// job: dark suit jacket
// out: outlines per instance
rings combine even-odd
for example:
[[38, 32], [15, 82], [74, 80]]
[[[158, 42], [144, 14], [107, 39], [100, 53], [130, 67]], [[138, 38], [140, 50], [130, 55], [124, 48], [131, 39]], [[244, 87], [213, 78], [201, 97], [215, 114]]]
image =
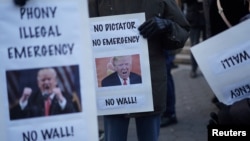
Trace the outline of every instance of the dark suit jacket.
[[[112, 86], [121, 85], [122, 85], [121, 83], [118, 75], [117, 72], [115, 72], [111, 74], [102, 80], [102, 87]], [[135, 84], [142, 83], [142, 81], [141, 76], [135, 73], [131, 72], [130, 73], [129, 80], [130, 78], [130, 84]]]
[[[12, 108], [10, 112], [10, 119], [19, 119], [24, 118], [37, 117], [44, 116], [45, 111], [44, 106], [44, 98], [40, 92], [39, 93], [35, 93], [30, 96], [28, 103], [24, 110], [21, 110], [21, 108], [19, 104]], [[63, 94], [67, 101], [65, 108], [62, 110], [55, 96], [51, 102], [50, 111], [49, 115], [56, 115], [61, 114], [77, 112], [73, 105], [71, 96], [68, 94], [63, 93]]]

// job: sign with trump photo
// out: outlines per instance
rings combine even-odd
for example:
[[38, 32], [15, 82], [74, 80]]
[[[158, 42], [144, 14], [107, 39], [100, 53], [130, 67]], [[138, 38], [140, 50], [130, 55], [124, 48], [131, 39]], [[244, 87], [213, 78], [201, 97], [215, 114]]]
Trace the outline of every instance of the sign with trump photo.
[[144, 13], [139, 13], [135, 14], [130, 14], [92, 18], [90, 26], [91, 31], [92, 45], [96, 76], [95, 83], [97, 103], [97, 109], [98, 115], [100, 115], [130, 113], [152, 111], [153, 109], [152, 95], [148, 51], [147, 40], [142, 37], [139, 33], [138, 28], [145, 20], [145, 16]]
[[89, 25], [88, 6], [87, 1], [77, 0], [45, 0], [41, 1], [37, 0], [30, 0], [23, 6], [16, 5], [13, 0], [0, 0], [0, 35], [0, 42], [1, 46], [0, 51], [0, 74], [2, 81], [0, 84], [1, 89], [0, 104], [2, 108], [0, 118], [0, 135], [2, 141], [42, 141], [46, 140], [55, 141], [65, 141], [72, 140], [77, 141], [81, 140], [94, 141], [98, 140], [97, 112], [95, 101], [94, 75], [93, 71], [85, 67], [93, 68], [92, 58], [91, 41], [89, 29]]

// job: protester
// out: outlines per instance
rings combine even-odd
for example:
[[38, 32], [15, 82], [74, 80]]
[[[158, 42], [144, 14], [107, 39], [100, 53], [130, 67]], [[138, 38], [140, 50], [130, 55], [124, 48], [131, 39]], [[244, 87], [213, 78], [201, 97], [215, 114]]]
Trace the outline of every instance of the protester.
[[72, 102], [72, 95], [62, 92], [60, 88], [58, 87], [57, 76], [56, 71], [52, 68], [43, 68], [38, 71], [37, 76], [37, 82], [39, 90], [39, 92], [33, 92], [32, 88], [28, 87], [25, 87], [19, 100], [19, 104], [12, 109], [11, 110], [11, 118], [14, 119], [45, 116], [63, 114], [76, 112], [76, 110]]
[[[191, 27], [190, 32], [190, 37], [191, 47], [197, 44], [206, 39], [206, 35], [205, 18], [203, 9], [203, 5], [202, 0], [182, 0], [182, 2], [185, 6], [186, 4], [186, 17], [189, 22]], [[198, 65], [192, 53], [190, 53], [191, 63], [191, 67], [190, 76], [191, 78], [195, 78], [197, 77], [197, 73]]]
[[217, 0], [204, 0], [205, 6], [208, 6], [203, 9], [206, 9], [205, 14], [207, 15], [206, 22], [207, 23], [206, 26], [210, 27], [208, 28], [207, 28], [210, 33], [209, 37], [211, 37], [226, 30], [230, 28], [223, 19], [221, 15], [221, 14], [225, 15], [226, 18], [232, 27], [233, 26], [239, 23], [241, 18], [249, 13], [247, 0], [236, 0], [238, 1], [232, 0], [219, 0], [222, 10], [220, 10], [218, 9]]
[[109, 75], [102, 80], [102, 87], [110, 86], [123, 85], [137, 84], [142, 82], [141, 77], [140, 75], [133, 72], [131, 72], [132, 68], [132, 56], [130, 55], [126, 56], [116, 56], [112, 58], [112, 63], [114, 71], [114, 72]]
[[[204, 7], [206, 18], [207, 32], [210, 38], [236, 25], [241, 22], [250, 18], [249, 9], [250, 11], [249, 1], [245, 0], [204, 0]], [[209, 125], [213, 125], [217, 124], [222, 125], [250, 125], [250, 119], [249, 121], [250, 115], [250, 102], [249, 98], [241, 100], [236, 102], [231, 105], [226, 105], [221, 102], [215, 97], [214, 97], [212, 101], [214, 102], [219, 109], [218, 113], [214, 112], [213, 111], [210, 115], [211, 118], [209, 122]]]
[[174, 58], [172, 57], [174, 53], [170, 51], [165, 51], [166, 60], [167, 76], [167, 91], [166, 96], [167, 94], [166, 101], [166, 109], [163, 114], [161, 118], [161, 127], [166, 127], [170, 125], [175, 124], [179, 121], [177, 121], [175, 105], [176, 104], [175, 93], [175, 88], [174, 79], [172, 75], [171, 70], [173, 69], [172, 64], [174, 60]]
[[161, 115], [164, 110], [166, 106], [166, 86], [167, 80], [166, 73], [165, 58], [163, 50], [166, 49], [175, 49], [183, 47], [189, 35], [189, 25], [180, 9], [177, 5], [174, 0], [125, 0], [104, 0], [100, 1], [96, 0], [89, 0], [89, 5], [90, 17], [94, 17], [103, 16], [124, 14], [145, 12], [146, 17], [146, 21], [138, 28], [140, 33], [143, 37], [148, 39], [148, 45], [150, 64], [152, 88], [153, 93], [154, 111], [150, 112], [136, 113], [125, 114], [115, 115], [104, 115], [104, 121], [105, 141], [126, 141], [127, 139], [128, 127], [130, 118], [134, 117], [136, 122], [138, 140], [143, 141], [157, 141], [159, 136], [160, 126], [160, 121]]

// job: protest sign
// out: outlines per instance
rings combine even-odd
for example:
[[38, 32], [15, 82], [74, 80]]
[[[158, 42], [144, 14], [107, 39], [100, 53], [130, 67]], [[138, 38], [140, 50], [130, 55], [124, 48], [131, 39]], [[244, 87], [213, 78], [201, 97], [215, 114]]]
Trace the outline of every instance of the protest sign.
[[[139, 33], [138, 28], [145, 20], [145, 16], [144, 13], [138, 13], [134, 14], [130, 14], [92, 18], [90, 24], [92, 43], [92, 47], [94, 59], [96, 78], [96, 85], [97, 109], [98, 115], [100, 115], [130, 113], [152, 111], [153, 109], [152, 95], [150, 73], [147, 40], [142, 37]], [[122, 79], [126, 77], [128, 79], [125, 85]]]
[[221, 33], [214, 36], [191, 48], [191, 52], [192, 52], [202, 72], [217, 98], [226, 105], [230, 105], [239, 100], [250, 97], [250, 72], [249, 74], [250, 66], [250, 42], [249, 38], [250, 26], [250, 19], [233, 27]]
[[78, 141], [82, 140], [91, 141], [98, 141], [97, 114], [95, 100], [94, 76], [93, 71], [92, 55], [90, 34], [89, 29], [89, 21], [87, 1], [79, 0], [42, 0], [44, 1], [35, 0], [27, 1], [27, 5], [20, 7], [16, 5], [12, 0], [0, 0], [0, 32], [0, 42], [1, 46], [0, 51], [0, 74], [2, 81], [0, 84], [1, 89], [0, 104], [2, 108], [1, 112], [0, 135], [2, 141], [42, 141], [46, 140], [55, 141]]

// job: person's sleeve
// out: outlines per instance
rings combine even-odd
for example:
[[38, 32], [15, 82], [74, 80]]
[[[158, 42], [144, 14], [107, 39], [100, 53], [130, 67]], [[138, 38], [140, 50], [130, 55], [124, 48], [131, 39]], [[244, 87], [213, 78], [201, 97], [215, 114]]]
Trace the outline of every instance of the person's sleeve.
[[234, 123], [243, 124], [245, 124], [250, 125], [250, 99], [248, 98], [235, 102], [231, 107], [230, 110], [230, 114]]
[[163, 17], [167, 19], [170, 19], [172, 22], [171, 31], [173, 32], [168, 32], [163, 35], [164, 37], [164, 45], [165, 49], [170, 50], [182, 48], [184, 47], [185, 43], [189, 36], [190, 26], [183, 13], [174, 0], [164, 0], [165, 7], [164, 8], [164, 13]]
[[96, 0], [88, 0], [88, 7], [89, 13], [89, 17], [97, 17], [99, 14], [98, 8], [98, 4]]

